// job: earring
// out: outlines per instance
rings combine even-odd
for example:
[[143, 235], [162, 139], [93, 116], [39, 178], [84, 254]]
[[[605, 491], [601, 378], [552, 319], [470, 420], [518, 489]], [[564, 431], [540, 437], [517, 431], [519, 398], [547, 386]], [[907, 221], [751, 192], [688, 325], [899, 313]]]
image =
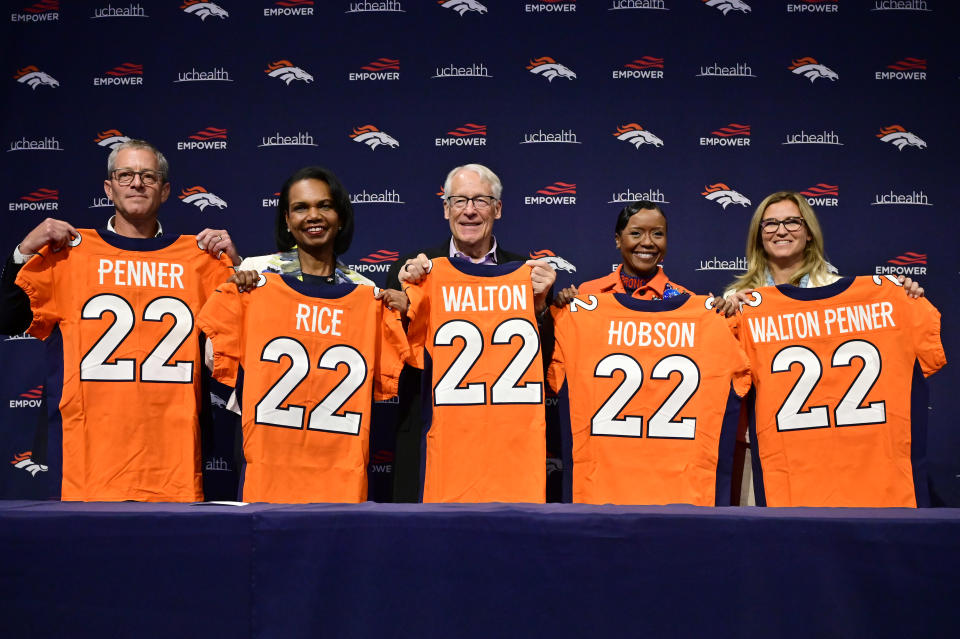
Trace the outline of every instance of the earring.
[[290, 230], [288, 226], [286, 229], [286, 230], [289, 234], [290, 232]]
[[338, 229], [338, 231], [342, 231], [343, 227], [341, 226], [339, 226]]

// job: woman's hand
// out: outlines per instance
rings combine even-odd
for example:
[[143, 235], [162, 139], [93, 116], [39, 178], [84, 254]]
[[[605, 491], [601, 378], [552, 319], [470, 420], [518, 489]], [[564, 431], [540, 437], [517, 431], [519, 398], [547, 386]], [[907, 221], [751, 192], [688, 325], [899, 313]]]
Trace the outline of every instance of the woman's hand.
[[245, 292], [256, 288], [260, 277], [260, 273], [253, 270], [240, 270], [234, 272], [227, 281], [236, 284], [239, 292]]
[[559, 308], [569, 304], [574, 297], [578, 295], [578, 290], [576, 286], [570, 286], [561, 290], [553, 300], [553, 305]]

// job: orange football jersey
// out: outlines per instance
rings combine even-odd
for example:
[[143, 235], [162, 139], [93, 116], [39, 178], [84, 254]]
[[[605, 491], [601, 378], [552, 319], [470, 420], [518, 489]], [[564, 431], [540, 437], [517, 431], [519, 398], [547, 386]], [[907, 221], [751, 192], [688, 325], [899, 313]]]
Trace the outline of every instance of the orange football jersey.
[[45, 247], [22, 267], [16, 282], [29, 296], [34, 319], [27, 332], [62, 348], [62, 355], [51, 356], [47, 387], [51, 426], [53, 442], [62, 434], [62, 450], [50, 450], [52, 461], [62, 453], [61, 499], [92, 501], [194, 501], [202, 499], [199, 421], [201, 357], [194, 317], [210, 293], [230, 276], [229, 261], [225, 256], [218, 260], [199, 249], [194, 236], [136, 239], [81, 228], [72, 245], [54, 253]]
[[477, 265], [461, 260], [435, 258], [426, 279], [405, 289], [410, 299], [408, 336], [416, 359], [424, 367], [424, 387], [425, 440], [421, 485], [423, 502], [545, 502], [546, 454], [543, 369], [529, 266], [516, 262], [503, 265]]
[[399, 375], [409, 351], [400, 316], [374, 297], [374, 287], [351, 284], [316, 286], [276, 274], [263, 273], [258, 287], [247, 293], [239, 293], [234, 283], [222, 285], [211, 297], [198, 317], [198, 324], [211, 341], [214, 352], [214, 378], [237, 388], [241, 400], [244, 459], [241, 499], [245, 501], [298, 503], [311, 502], [358, 502], [366, 500], [371, 401], [396, 396]]
[[572, 501], [582, 503], [649, 504], [686, 503], [707, 506], [730, 504], [730, 476], [740, 397], [750, 389], [749, 364], [724, 318], [707, 306], [708, 297], [683, 295], [665, 300], [642, 300], [623, 294], [582, 295], [563, 308], [553, 308], [556, 343], [548, 375], [550, 386], [558, 392], [566, 379], [569, 397], [572, 456]]
[[878, 276], [846, 278], [824, 287], [802, 289], [786, 285], [757, 289], [752, 300], [743, 306], [738, 335], [752, 364], [756, 389], [755, 422], [750, 429], [760, 467], [755, 480], [758, 502], [773, 506], [915, 506], [926, 501], [926, 479], [920, 442], [925, 442], [926, 401], [917, 406], [923, 379], [947, 363], [940, 340], [940, 314], [927, 299], [910, 299], [895, 280]]

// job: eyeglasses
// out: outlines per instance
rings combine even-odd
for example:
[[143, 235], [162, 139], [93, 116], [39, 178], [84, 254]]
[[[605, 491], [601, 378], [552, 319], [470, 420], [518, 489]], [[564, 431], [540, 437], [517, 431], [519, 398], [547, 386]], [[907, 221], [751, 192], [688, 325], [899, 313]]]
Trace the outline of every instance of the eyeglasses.
[[446, 202], [455, 210], [464, 210], [469, 202], [473, 202], [474, 206], [477, 211], [487, 211], [497, 201], [497, 197], [481, 195], [476, 197], [454, 196], [450, 196], [446, 198]]
[[800, 229], [804, 224], [804, 219], [797, 217], [792, 217], [781, 220], [773, 219], [762, 220], [760, 226], [763, 233], [770, 234], [776, 233], [782, 223], [787, 232], [794, 232]]
[[153, 186], [157, 184], [161, 181], [161, 176], [159, 172], [152, 170], [135, 171], [131, 169], [117, 169], [112, 172], [112, 177], [122, 186], [128, 186], [132, 184], [136, 176], [140, 177], [141, 183], [145, 186]]

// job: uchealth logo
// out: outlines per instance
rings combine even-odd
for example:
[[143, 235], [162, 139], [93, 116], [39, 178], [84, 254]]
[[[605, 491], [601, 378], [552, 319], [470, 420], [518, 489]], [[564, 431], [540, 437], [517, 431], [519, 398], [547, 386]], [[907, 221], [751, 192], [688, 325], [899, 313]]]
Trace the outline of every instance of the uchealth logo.
[[126, 62], [106, 71], [103, 76], [98, 76], [93, 78], [93, 86], [106, 86], [143, 85], [143, 65], [130, 62]]
[[808, 56], [793, 60], [789, 68], [794, 74], [801, 75], [810, 79], [811, 83], [820, 78], [828, 79], [835, 82], [838, 78], [838, 74], [826, 66], [818, 63], [816, 59]]
[[575, 132], [571, 129], [562, 129], [557, 132], [544, 132], [541, 128], [534, 132], [530, 132], [524, 133], [523, 139], [519, 144], [582, 144], [578, 140]]
[[870, 11], [909, 11], [928, 12], [932, 11], [929, 7], [927, 0], [874, 0], [874, 6]]
[[525, 196], [524, 203], [528, 205], [576, 205], [576, 184], [563, 182], [558, 181], [537, 191], [535, 196]]
[[634, 191], [628, 187], [626, 190], [612, 193], [611, 199], [606, 203], [611, 204], [625, 204], [639, 201], [646, 200], [662, 204], [667, 204], [671, 203], [665, 197], [663, 191], [658, 188], [649, 188], [645, 190]]
[[399, 252], [394, 250], [386, 249], [380, 249], [363, 257], [358, 260], [359, 264], [352, 264], [348, 266], [353, 270], [360, 273], [386, 273], [390, 267], [399, 257]]
[[611, 0], [611, 5], [607, 11], [624, 10], [669, 10], [665, 0]]
[[188, 141], [179, 141], [177, 145], [177, 150], [223, 150], [227, 149], [227, 129], [215, 127], [208, 127], [188, 136]]
[[752, 71], [752, 67], [745, 62], [737, 62], [731, 65], [720, 64], [718, 61], [707, 65], [701, 65], [695, 77], [757, 77]]
[[193, 66], [190, 71], [177, 73], [177, 79], [172, 83], [191, 82], [202, 82], [217, 81], [232, 82], [228, 70], [223, 67], [215, 67], [211, 70], [207, 71], [199, 71]]
[[104, 7], [94, 9], [91, 19], [114, 18], [149, 18], [141, 4], [130, 4], [125, 7], [114, 7], [111, 3]]
[[915, 134], [908, 131], [900, 125], [895, 124], [886, 127], [882, 127], [876, 136], [880, 141], [891, 144], [902, 151], [906, 146], [915, 147], [919, 149], [924, 149], [928, 146], [925, 141]]
[[314, 15], [314, 0], [277, 0], [272, 8], [268, 7], [263, 10], [264, 17], [287, 16], [299, 16]]
[[482, 4], [476, 0], [437, 0], [437, 3], [444, 8], [455, 11], [462, 16], [468, 12], [474, 12], [482, 14], [487, 13], [488, 9]]
[[663, 79], [664, 59], [647, 55], [624, 64], [622, 69], [614, 69], [612, 72], [612, 79]]
[[484, 63], [473, 63], [468, 66], [459, 66], [451, 63], [445, 66], [435, 68], [435, 73], [430, 79], [474, 77], [479, 78], [492, 78], [488, 68]]
[[123, 135], [119, 130], [113, 129], [102, 131], [93, 139], [100, 147], [108, 148], [112, 150], [118, 146], [130, 140], [128, 136]]
[[38, 22], [59, 21], [59, 0], [42, 0], [24, 8], [19, 13], [11, 13], [11, 22]]
[[910, 194], [904, 193], [897, 193], [891, 189], [888, 193], [876, 194], [871, 206], [901, 205], [910, 206], [933, 206], [927, 194], [921, 190], [911, 190]]
[[531, 73], [539, 75], [546, 78], [550, 83], [555, 78], [559, 77], [573, 80], [577, 78], [576, 74], [569, 68], [557, 62], [554, 58], [547, 56], [543, 56], [537, 58], [531, 59], [526, 67]]
[[573, 264], [562, 257], [557, 255], [551, 249], [541, 249], [541, 250], [528, 253], [530, 258], [536, 260], [542, 260], [547, 262], [556, 270], [572, 273], [576, 272], [576, 268]]
[[39, 86], [47, 86], [53, 88], [59, 87], [59, 82], [54, 78], [33, 65], [29, 65], [25, 67], [17, 70], [13, 77], [20, 83], [29, 86], [34, 90]]
[[699, 260], [699, 266], [694, 270], [701, 271], [710, 271], [714, 270], [733, 271], [745, 271], [748, 267], [746, 257], [727, 258], [723, 258], [716, 256]]
[[227, 202], [216, 195], [208, 191], [203, 187], [198, 185], [183, 190], [178, 198], [186, 204], [191, 204], [197, 207], [202, 211], [206, 208], [211, 206], [220, 209], [227, 208]]
[[284, 82], [289, 86], [293, 81], [297, 80], [309, 83], [313, 81], [313, 76], [301, 68], [298, 67], [288, 60], [284, 59], [270, 63], [264, 71], [268, 76], [277, 78]]
[[612, 135], [619, 140], [632, 144], [638, 149], [643, 145], [650, 145], [656, 147], [660, 147], [664, 145], [664, 141], [637, 123], [629, 123], [618, 127]]
[[368, 192], [364, 189], [358, 192], [354, 192], [350, 194], [350, 200], [352, 204], [405, 204], [398, 192], [394, 189], [386, 189], [381, 192]]
[[40, 472], [47, 472], [49, 469], [47, 465], [40, 464], [32, 460], [32, 451], [26, 451], [16, 455], [10, 463], [16, 468], [28, 472], [34, 477]]
[[908, 57], [886, 66], [887, 71], [879, 71], [875, 72], [875, 80], [926, 80], [927, 60], [919, 58]]
[[744, 13], [752, 12], [750, 6], [742, 0], [703, 0], [704, 4], [707, 6], [715, 8], [722, 12], [725, 15], [732, 11]]
[[45, 188], [39, 188], [31, 193], [21, 196], [17, 202], [10, 202], [8, 205], [10, 211], [54, 211], [58, 210], [59, 204], [59, 192], [57, 189]]
[[60, 151], [64, 150], [57, 138], [52, 136], [48, 136], [38, 140], [34, 139], [27, 139], [24, 135], [18, 140], [14, 140], [10, 142], [7, 152], [26, 151]]
[[448, 132], [446, 137], [435, 138], [435, 146], [439, 147], [456, 146], [486, 146], [487, 126], [474, 123], [467, 123]]
[[365, 65], [361, 66], [361, 72], [349, 72], [348, 77], [349, 81], [396, 81], [400, 79], [400, 63], [399, 59], [381, 57]]
[[367, 124], [359, 127], [355, 127], [349, 137], [356, 142], [367, 145], [371, 150], [375, 150], [378, 146], [384, 146], [390, 148], [396, 148], [400, 145], [397, 140], [385, 132], [380, 130], [375, 126], [371, 124]]
[[212, 2], [206, 2], [199, 0], [187, 0], [180, 8], [186, 13], [197, 16], [203, 21], [212, 16], [222, 19], [229, 17], [229, 13], [218, 5]]
[[843, 146], [839, 136], [834, 130], [825, 130], [821, 132], [808, 133], [802, 129], [798, 132], [790, 133], [786, 134], [786, 139], [781, 145], [808, 144], [825, 145], [832, 145]]
[[715, 183], [705, 187], [705, 190], [701, 194], [706, 199], [719, 204], [725, 209], [731, 204], [736, 204], [745, 207], [751, 205], [751, 201], [746, 197], [740, 193], [734, 190], [724, 183]]
[[837, 13], [839, 8], [839, 0], [802, 0], [802, 3], [788, 3], [786, 7], [786, 12], [827, 13]]
[[750, 125], [735, 123], [731, 123], [725, 126], [711, 132], [710, 137], [703, 137], [699, 138], [699, 142], [700, 146], [750, 146], [750, 141], [751, 129]]
[[344, 13], [361, 13], [365, 12], [378, 13], [405, 12], [403, 8], [401, 0], [381, 0], [377, 1], [365, 0], [353, 1], [349, 2], [348, 8]]
[[894, 258], [887, 260], [887, 265], [883, 266], [879, 265], [875, 267], [875, 275], [903, 275], [908, 276], [927, 275], [927, 254], [923, 253], [907, 252]]
[[838, 185], [834, 185], [823, 183], [819, 183], [799, 192], [807, 199], [811, 206], [832, 207], [838, 206], [839, 190]]

